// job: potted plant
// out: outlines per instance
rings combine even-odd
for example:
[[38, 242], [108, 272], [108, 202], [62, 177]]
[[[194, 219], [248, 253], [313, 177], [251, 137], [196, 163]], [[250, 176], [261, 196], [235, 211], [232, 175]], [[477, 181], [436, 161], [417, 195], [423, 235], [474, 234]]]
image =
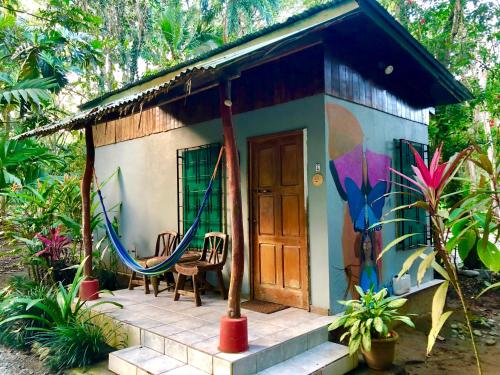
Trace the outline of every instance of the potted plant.
[[371, 289], [365, 292], [358, 286], [355, 287], [360, 296], [358, 300], [338, 301], [347, 307], [344, 313], [329, 326], [329, 330], [333, 330], [342, 327], [347, 331], [341, 336], [340, 341], [343, 341], [349, 335], [349, 349], [350, 355], [356, 355], [359, 348], [365, 359], [366, 364], [371, 368], [377, 370], [384, 370], [390, 368], [394, 360], [395, 352], [395, 346], [398, 339], [398, 334], [392, 328], [393, 322], [400, 321], [414, 328], [414, 324], [408, 316], [400, 315], [397, 310], [405, 304], [407, 300], [403, 298], [393, 297], [387, 297], [388, 293], [385, 288], [376, 293]]

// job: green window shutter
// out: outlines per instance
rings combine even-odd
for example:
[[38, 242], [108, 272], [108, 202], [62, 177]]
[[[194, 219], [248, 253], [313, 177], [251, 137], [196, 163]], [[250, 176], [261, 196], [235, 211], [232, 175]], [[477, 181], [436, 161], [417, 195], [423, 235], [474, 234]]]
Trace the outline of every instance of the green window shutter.
[[[178, 150], [178, 175], [179, 181], [178, 185], [179, 219], [179, 232], [182, 236], [187, 231], [192, 224], [196, 216], [210, 179], [216, 164], [221, 146], [220, 144], [210, 144], [193, 148]], [[190, 248], [195, 249], [203, 249], [204, 233], [215, 231], [223, 231], [223, 212], [224, 208], [223, 195], [223, 180], [222, 175], [224, 168], [220, 168], [213, 185], [213, 190], [208, 203], [201, 217], [201, 222], [195, 237], [191, 243]]]
[[[398, 210], [397, 217], [415, 221], [405, 221], [397, 222], [397, 237], [411, 233], [421, 233], [421, 235], [413, 236], [399, 243], [396, 247], [400, 250], [404, 250], [430, 243], [430, 234], [429, 219], [425, 210], [421, 208], [413, 207], [413, 208]], [[411, 166], [416, 164], [414, 155], [409, 146], [410, 143], [426, 161], [428, 150], [428, 146], [424, 144], [408, 141], [401, 139], [395, 139], [395, 169], [408, 176], [412, 177], [415, 174]], [[409, 205], [420, 199], [415, 196], [416, 192], [400, 185], [410, 186], [411, 183], [399, 176], [394, 175], [394, 179], [399, 185], [395, 185], [395, 190], [402, 194], [397, 194], [396, 202], [396, 206]]]

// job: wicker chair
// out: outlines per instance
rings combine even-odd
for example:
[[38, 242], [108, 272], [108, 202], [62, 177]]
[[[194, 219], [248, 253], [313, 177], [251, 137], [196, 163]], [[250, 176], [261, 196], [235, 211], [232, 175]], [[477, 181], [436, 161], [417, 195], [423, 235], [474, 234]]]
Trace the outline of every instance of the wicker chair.
[[[200, 293], [208, 287], [208, 283], [206, 277], [206, 272], [215, 272], [217, 276], [218, 286], [223, 299], [227, 299], [226, 291], [223, 279], [222, 271], [226, 262], [228, 249], [227, 238], [226, 234], [218, 232], [212, 232], [205, 234], [203, 250], [201, 256], [198, 261], [178, 263], [174, 266], [178, 275], [175, 288], [174, 301], [178, 301], [181, 295], [194, 297], [196, 306], [201, 306], [201, 300]], [[193, 291], [189, 291], [184, 289], [187, 276], [192, 277]]]

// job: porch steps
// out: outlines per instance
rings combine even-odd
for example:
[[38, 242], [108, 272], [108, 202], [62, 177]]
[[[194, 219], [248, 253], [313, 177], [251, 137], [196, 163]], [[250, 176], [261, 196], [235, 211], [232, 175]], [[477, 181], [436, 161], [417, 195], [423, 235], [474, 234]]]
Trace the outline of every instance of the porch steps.
[[281, 363], [275, 365], [258, 373], [260, 375], [295, 375], [299, 374], [330, 375], [342, 375], [356, 368], [358, 360], [357, 356], [349, 357], [348, 348], [344, 346], [330, 342], [325, 342], [303, 353], [297, 355]]
[[114, 373], [120, 375], [196, 375], [206, 375], [206, 373], [196, 368], [185, 363], [146, 347], [136, 346], [114, 352], [109, 355], [108, 369]]
[[[357, 367], [357, 358], [349, 357], [347, 347], [330, 342], [326, 342], [300, 354], [257, 373], [261, 375], [297, 375], [301, 374], [328, 375], [341, 375]], [[207, 373], [195, 367], [158, 352], [146, 347], [136, 346], [111, 353], [109, 359], [109, 370], [116, 374], [123, 375], [206, 375]], [[252, 369], [244, 366], [238, 366], [239, 370], [233, 374], [250, 374], [255, 373]], [[229, 374], [222, 368], [216, 368], [214, 374]]]
[[189, 348], [188, 357], [183, 359], [177, 359], [144, 346], [136, 346], [111, 353], [109, 357], [109, 370], [120, 375], [181, 375], [185, 374], [200, 375], [212, 374], [219, 375], [241, 375], [245, 374], [282, 375], [292, 374], [297, 375], [303, 374], [330, 375], [343, 374], [357, 367], [357, 359], [349, 357], [347, 347], [329, 342], [322, 342], [305, 351], [300, 351], [284, 360], [283, 353], [292, 353], [289, 348], [278, 346], [268, 348], [263, 351], [251, 353], [257, 349], [250, 347], [250, 353], [234, 354], [225, 354], [211, 355]]

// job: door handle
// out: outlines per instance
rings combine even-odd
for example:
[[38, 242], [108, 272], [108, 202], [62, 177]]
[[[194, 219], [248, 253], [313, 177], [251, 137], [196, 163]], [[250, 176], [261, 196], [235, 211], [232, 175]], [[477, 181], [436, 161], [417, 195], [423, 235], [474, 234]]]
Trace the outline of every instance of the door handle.
[[267, 189], [258, 189], [257, 192], [260, 193], [272, 193], [272, 191]]

